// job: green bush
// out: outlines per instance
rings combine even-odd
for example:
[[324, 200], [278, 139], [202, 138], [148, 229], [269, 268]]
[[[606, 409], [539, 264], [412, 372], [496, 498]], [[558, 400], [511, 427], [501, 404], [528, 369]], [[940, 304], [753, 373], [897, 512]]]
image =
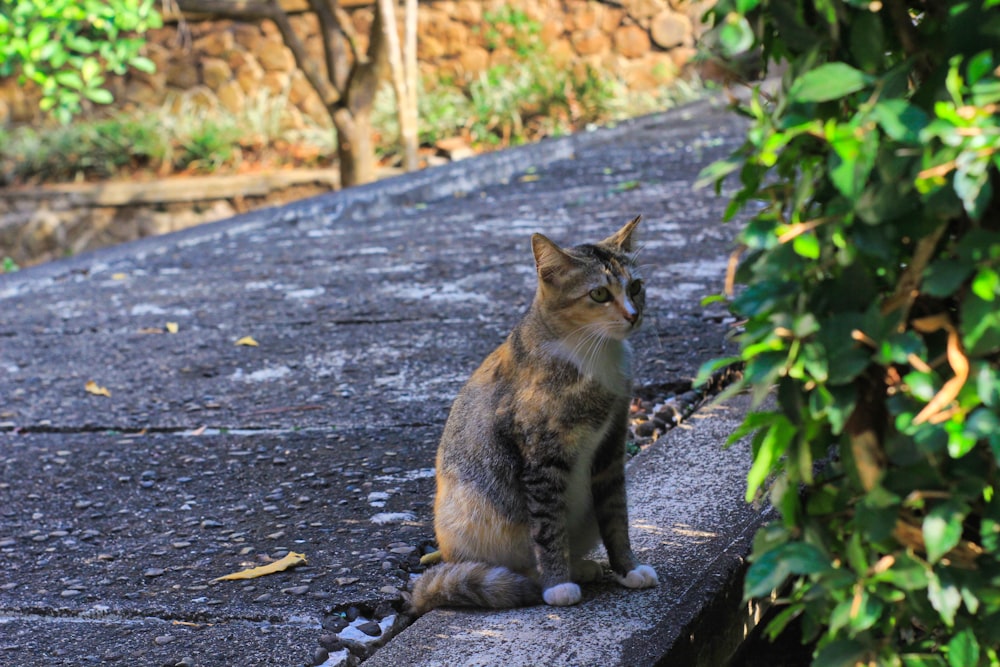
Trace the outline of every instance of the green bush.
[[757, 89], [741, 109], [752, 121], [744, 145], [729, 159], [712, 165], [702, 176], [719, 187], [728, 173], [740, 179], [727, 216], [747, 207], [752, 215], [739, 235], [743, 251], [734, 279], [743, 285], [730, 304], [746, 325], [739, 337], [745, 381], [758, 401], [773, 393], [775, 408], [758, 408], [747, 417], [740, 435], [752, 433], [754, 459], [748, 480], [748, 500], [768, 491], [782, 518], [757, 534], [746, 581], [747, 597], [764, 597], [778, 590], [781, 610], [768, 629], [773, 636], [800, 617], [806, 641], [817, 641], [813, 665], [975, 666], [1000, 664], [1000, 209], [996, 193], [1000, 180], [1000, 2], [900, 0], [720, 0], [713, 10], [719, 49], [730, 58], [759, 48], [770, 65], [786, 68], [773, 97]]
[[111, 103], [112, 95], [104, 86], [107, 72], [123, 75], [130, 67], [151, 73], [155, 68], [154, 63], [140, 54], [145, 41], [140, 37], [147, 29], [160, 27], [162, 22], [152, 0], [0, 0], [0, 78], [17, 74], [22, 82], [31, 81], [38, 85], [42, 93], [40, 107], [64, 123], [81, 111], [84, 100], [101, 104]]

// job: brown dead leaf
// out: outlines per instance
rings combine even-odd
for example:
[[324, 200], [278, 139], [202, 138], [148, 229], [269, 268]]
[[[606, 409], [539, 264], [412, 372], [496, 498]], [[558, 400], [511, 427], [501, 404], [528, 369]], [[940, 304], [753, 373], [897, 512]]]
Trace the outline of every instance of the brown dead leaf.
[[305, 555], [293, 552], [289, 552], [285, 557], [266, 565], [247, 569], [217, 578], [215, 581], [231, 580], [252, 579], [286, 570], [291, 567], [307, 562]]
[[244, 336], [235, 342], [235, 345], [256, 347], [260, 345], [255, 339], [250, 336]]
[[959, 335], [947, 314], [941, 314], [917, 319], [913, 321], [913, 327], [923, 333], [929, 333], [942, 329], [946, 331], [948, 335], [946, 350], [948, 362], [952, 369], [954, 376], [944, 384], [940, 390], [914, 418], [913, 423], [918, 424], [925, 422], [938, 423], [947, 419], [948, 407], [957, 397], [969, 376], [969, 362], [962, 349]]
[[99, 386], [95, 381], [91, 380], [85, 384], [85, 391], [93, 395], [111, 397], [110, 391], [105, 387]]

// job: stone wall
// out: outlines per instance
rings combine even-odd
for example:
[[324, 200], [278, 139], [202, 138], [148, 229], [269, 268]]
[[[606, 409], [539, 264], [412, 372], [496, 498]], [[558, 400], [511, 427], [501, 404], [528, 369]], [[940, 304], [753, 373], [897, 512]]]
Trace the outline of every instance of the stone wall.
[[[506, 6], [520, 10], [543, 26], [539, 38], [558, 66], [573, 67], [588, 63], [609, 76], [621, 78], [632, 90], [646, 90], [671, 81], [693, 57], [695, 42], [703, 29], [699, 19], [711, 2], [707, 0], [621, 0], [617, 2], [586, 0], [427, 0], [419, 3], [418, 56], [422, 73], [432, 79], [444, 77], [465, 81], [494, 65], [516, 61], [517, 56], [508, 48], [487, 43], [484, 18]], [[147, 54], [158, 66], [155, 74], [132, 73], [111, 83], [117, 102], [127, 107], [158, 107], [173, 99], [186, 98], [204, 107], [218, 105], [238, 114], [252, 97], [265, 90], [275, 95], [288, 95], [289, 109], [285, 123], [297, 127], [307, 118], [324, 125], [329, 123], [325, 110], [284, 45], [276, 27], [269, 21], [243, 23], [229, 20], [202, 20], [189, 17], [148, 34]], [[0, 80], [0, 123], [37, 121], [37, 107], [29, 91], [9, 80]], [[316, 16], [299, 10], [290, 18], [317, 64], [323, 61]], [[374, 9], [362, 0], [351, 0], [347, 7], [364, 49]]]

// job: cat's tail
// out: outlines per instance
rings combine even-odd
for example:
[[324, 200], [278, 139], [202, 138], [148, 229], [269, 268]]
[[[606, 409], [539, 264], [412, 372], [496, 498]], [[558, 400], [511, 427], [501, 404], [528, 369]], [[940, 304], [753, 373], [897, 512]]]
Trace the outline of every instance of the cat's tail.
[[418, 616], [437, 607], [454, 606], [489, 608], [510, 608], [537, 604], [542, 601], [540, 585], [531, 578], [513, 571], [505, 567], [478, 562], [444, 562], [429, 569], [417, 579], [411, 597], [411, 613]]

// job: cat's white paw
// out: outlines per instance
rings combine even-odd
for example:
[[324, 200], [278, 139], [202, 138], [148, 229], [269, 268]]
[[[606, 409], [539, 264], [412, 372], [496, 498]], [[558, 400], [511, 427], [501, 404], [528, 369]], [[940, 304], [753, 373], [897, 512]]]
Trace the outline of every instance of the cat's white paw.
[[575, 583], [567, 582], [553, 586], [543, 591], [543, 598], [546, 604], [554, 606], [566, 606], [578, 603], [582, 598], [580, 587]]
[[615, 578], [622, 586], [633, 589], [647, 588], [655, 586], [659, 583], [657, 574], [653, 568], [647, 565], [638, 565], [624, 576], [625, 577], [615, 574]]
[[598, 563], [591, 560], [582, 559], [572, 563], [571, 568], [573, 582], [582, 583], [589, 583], [597, 581], [603, 578], [604, 571], [602, 566]]

